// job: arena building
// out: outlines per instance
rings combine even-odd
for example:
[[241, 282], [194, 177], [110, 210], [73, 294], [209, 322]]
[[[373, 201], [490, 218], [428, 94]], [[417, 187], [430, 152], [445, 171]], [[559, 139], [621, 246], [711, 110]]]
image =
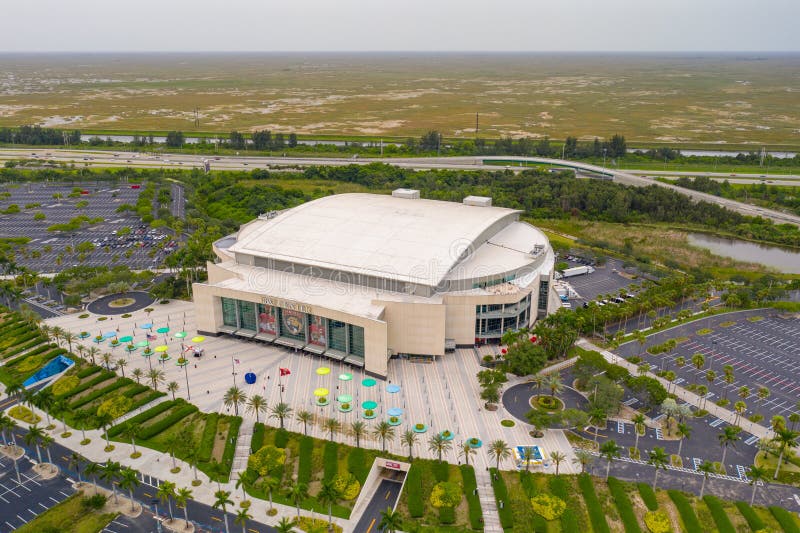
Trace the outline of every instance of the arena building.
[[557, 297], [551, 289], [554, 255], [545, 234], [519, 219], [520, 211], [492, 206], [490, 197], [466, 197], [462, 203], [420, 199], [418, 190], [397, 189], [392, 195], [344, 194], [321, 198], [288, 210], [265, 214], [242, 226], [238, 232], [213, 244], [217, 261], [208, 265], [208, 282], [193, 284], [198, 330], [208, 335], [225, 334], [257, 339], [307, 351], [360, 366], [373, 375], [386, 376], [389, 357], [435, 357], [461, 346], [497, 342], [505, 331], [528, 326], [557, 306]]

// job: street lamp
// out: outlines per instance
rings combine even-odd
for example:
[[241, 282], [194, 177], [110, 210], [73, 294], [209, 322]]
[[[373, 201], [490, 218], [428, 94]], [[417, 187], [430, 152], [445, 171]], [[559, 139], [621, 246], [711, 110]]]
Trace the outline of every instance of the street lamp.
[[606, 166], [606, 155], [607, 149], [605, 148], [603, 148], [603, 167], [605, 170]]

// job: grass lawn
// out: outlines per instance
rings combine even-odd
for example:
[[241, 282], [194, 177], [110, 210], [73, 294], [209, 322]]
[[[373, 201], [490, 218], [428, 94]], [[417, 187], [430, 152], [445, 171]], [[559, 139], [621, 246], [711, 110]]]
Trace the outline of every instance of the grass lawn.
[[56, 505], [15, 531], [21, 533], [93, 533], [102, 531], [116, 516], [116, 514], [102, 514], [96, 511], [87, 511], [81, 504], [81, 496], [76, 494]]

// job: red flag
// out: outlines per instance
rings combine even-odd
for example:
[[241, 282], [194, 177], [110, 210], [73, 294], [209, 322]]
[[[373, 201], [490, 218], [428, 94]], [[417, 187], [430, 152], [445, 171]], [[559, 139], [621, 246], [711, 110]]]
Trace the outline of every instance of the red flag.
[[288, 368], [281, 368], [283, 367], [279, 368], [280, 372], [280, 376], [284, 376], [292, 374]]
[[240, 364], [240, 360], [238, 359], [234, 359], [234, 360], [236, 364]]

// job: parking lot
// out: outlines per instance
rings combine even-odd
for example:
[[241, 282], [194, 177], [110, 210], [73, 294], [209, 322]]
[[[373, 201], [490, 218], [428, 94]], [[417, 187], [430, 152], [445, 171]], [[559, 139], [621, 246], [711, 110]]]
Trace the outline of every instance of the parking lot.
[[[141, 189], [126, 183], [112, 185], [101, 183], [58, 184], [42, 183], [20, 184], [5, 184], [0, 191], [0, 238], [25, 237], [30, 239], [25, 251], [16, 257], [17, 264], [39, 272], [56, 272], [75, 265], [100, 266], [126, 265], [134, 269], [155, 268], [162, 260], [177, 245], [165, 230], [152, 229], [142, 223], [135, 211], [125, 210], [118, 212], [119, 207], [125, 205], [135, 206]], [[76, 231], [47, 231], [53, 224], [66, 224], [79, 216], [85, 216], [88, 220]]]
[[[797, 348], [797, 340], [800, 336], [800, 319], [782, 317], [762, 310], [718, 316], [669, 330], [648, 338], [647, 346], [661, 343], [670, 338], [687, 338], [670, 353], [658, 355], [643, 354], [645, 360], [656, 368], [674, 371], [677, 375], [676, 383], [686, 386], [692, 383], [706, 385], [709, 389], [708, 397], [712, 402], [726, 397], [733, 403], [740, 400], [739, 389], [744, 386], [749, 388], [749, 397], [744, 398], [748, 415], [759, 413], [765, 417], [761, 424], [768, 425], [772, 415], [787, 416], [797, 411], [800, 386], [796, 378], [800, 371], [800, 352]], [[627, 356], [637, 354], [640, 349], [637, 343], [630, 343], [621, 348], [620, 353]], [[725, 364], [734, 367], [734, 381], [730, 385], [723, 380]], [[701, 370], [692, 365], [691, 360], [695, 353], [702, 353], [706, 361]], [[757, 394], [759, 387], [768, 387], [768, 398], [760, 399]], [[708, 370], [716, 372], [716, 379], [710, 384], [705, 377]], [[686, 364], [679, 368], [676, 364], [677, 357], [684, 357]], [[696, 334], [700, 329], [711, 329], [710, 333], [703, 335]]]
[[0, 455], [0, 532], [10, 532], [33, 520], [38, 515], [70, 496], [73, 491], [66, 481], [60, 477], [45, 481], [41, 481], [36, 473], [32, 469], [32, 463], [26, 456], [18, 461], [22, 484], [18, 483], [12, 460]]
[[[598, 296], [610, 294], [617, 297], [621, 289], [625, 289], [638, 281], [635, 279], [631, 279], [620, 274], [620, 272], [626, 272], [621, 261], [614, 259], [609, 259], [603, 266], [593, 265], [595, 272], [588, 274], [582, 274], [562, 279], [578, 293], [579, 297], [570, 299], [570, 303], [574, 306], [581, 305], [585, 302], [595, 300]], [[570, 268], [584, 265], [582, 263], [564, 258], [558, 260], [568, 262]]]

